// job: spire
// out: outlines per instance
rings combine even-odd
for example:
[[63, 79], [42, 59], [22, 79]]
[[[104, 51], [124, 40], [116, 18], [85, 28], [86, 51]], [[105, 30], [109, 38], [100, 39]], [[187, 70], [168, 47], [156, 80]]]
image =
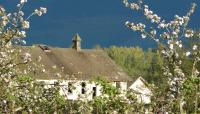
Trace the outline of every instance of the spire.
[[81, 39], [78, 33], [76, 33], [72, 40], [73, 43], [72, 48], [77, 50], [78, 51], [82, 50], [81, 49]]

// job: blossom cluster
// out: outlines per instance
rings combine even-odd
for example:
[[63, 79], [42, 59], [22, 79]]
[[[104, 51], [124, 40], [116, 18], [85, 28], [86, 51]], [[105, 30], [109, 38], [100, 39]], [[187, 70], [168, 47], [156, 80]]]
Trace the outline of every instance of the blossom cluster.
[[[29, 87], [33, 87], [31, 83], [33, 82], [28, 82], [29, 80], [28, 81], [27, 79], [27, 83], [22, 83], [20, 78], [20, 83], [14, 86], [12, 85], [17, 83], [16, 80], [18, 80], [19, 76], [23, 76], [35, 71], [39, 65], [35, 63], [32, 63], [32, 61], [31, 54], [26, 50], [22, 47], [17, 45], [25, 44], [26, 43], [24, 39], [22, 38], [26, 37], [26, 31], [30, 28], [30, 24], [29, 20], [33, 15], [37, 15], [40, 16], [46, 13], [47, 9], [43, 7], [40, 7], [40, 8], [36, 10], [27, 17], [25, 17], [25, 15], [23, 11], [22, 10], [24, 6], [28, 1], [26, 0], [20, 0], [16, 10], [12, 13], [7, 12], [5, 8], [1, 6], [0, 7], [0, 80], [2, 91], [1, 90], [3, 96], [10, 95], [17, 98], [13, 101], [13, 100], [9, 101], [5, 96], [4, 99], [1, 95], [0, 102], [0, 113], [10, 113], [8, 107], [10, 104], [7, 103], [13, 103], [13, 108], [19, 109], [23, 107], [18, 107], [21, 103], [22, 102], [19, 103], [16, 99], [18, 98], [22, 98], [24, 99], [24, 103], [28, 103], [29, 101], [33, 101], [35, 97], [31, 95], [35, 93], [30, 93], [29, 88]], [[33, 90], [37, 93], [39, 91]], [[23, 91], [19, 91], [22, 90], [22, 85], [23, 87]], [[20, 87], [16, 90], [16, 89], [17, 87]], [[31, 84], [29, 85], [26, 84]]]
[[[124, 0], [124, 3], [126, 7], [129, 7], [134, 10], [141, 10], [146, 18], [152, 23], [153, 23], [157, 24], [157, 28], [160, 29], [166, 29], [164, 30], [165, 31], [161, 30], [160, 34], [156, 34], [159, 36], [157, 37], [166, 38], [179, 38], [183, 36], [189, 38], [193, 37], [194, 33], [194, 31], [190, 29], [185, 28], [187, 25], [189, 21], [189, 16], [191, 16], [194, 11], [196, 5], [194, 4], [192, 4], [192, 8], [190, 10], [187, 14], [188, 15], [184, 16], [181, 17], [177, 15], [174, 16], [174, 20], [167, 22], [161, 18], [161, 17], [156, 14], [151, 10], [150, 10], [148, 5], [144, 4], [143, 6], [142, 2], [143, 4], [142, 0], [137, 1], [139, 2], [130, 3], [126, 0]], [[143, 30], [144, 31], [146, 31], [145, 28], [140, 28], [138, 25], [142, 25], [145, 26], [144, 24], [140, 23], [137, 25], [137, 24], [132, 23], [128, 21], [124, 24], [128, 27], [134, 30], [141, 32], [141, 34], [142, 38], [146, 38], [148, 36], [148, 37], [152, 37], [152, 32], [152, 31], [149, 31], [150, 34], [144, 34]], [[181, 36], [180, 34], [185, 34]], [[156, 36], [154, 33], [153, 36]], [[156, 28], [153, 30], [154, 32]], [[151, 28], [153, 28], [152, 26]], [[151, 35], [149, 36], [147, 35]]]
[[128, 27], [130, 27], [132, 30], [137, 31], [143, 32], [145, 29], [145, 25], [141, 23], [136, 24], [132, 23], [131, 24], [128, 20], [125, 25]]
[[150, 10], [148, 5], [144, 5], [144, 15], [148, 18], [146, 19], [150, 19], [152, 23], [160, 23], [161, 17], [160, 17], [156, 14], [152, 13], [154, 12]]
[[[190, 20], [191, 15], [193, 14], [196, 6], [197, 5], [193, 3], [190, 9], [187, 14], [183, 16], [175, 15], [173, 20], [172, 20], [168, 22], [156, 14], [151, 10], [150, 10], [148, 5], [144, 4], [142, 0], [139, 0], [135, 2], [131, 3], [128, 2], [128, 0], [123, 0], [126, 7], [130, 7], [129, 8], [137, 11], [141, 11], [142, 13], [146, 18], [151, 23], [155, 24], [155, 26], [149, 28], [145, 26], [146, 25], [141, 23], [137, 24], [127, 21], [125, 24], [127, 27], [133, 30], [141, 33], [141, 38], [150, 38], [160, 43], [164, 43], [165, 47], [162, 51], [161, 51], [164, 56], [164, 58], [169, 62], [164, 66], [164, 76], [168, 76], [168, 82], [170, 90], [170, 94], [171, 98], [168, 100], [173, 100], [177, 98], [177, 96], [181, 94], [181, 90], [183, 86], [183, 84], [187, 78], [184, 73], [181, 66], [183, 61], [182, 58], [185, 57], [194, 59], [193, 63], [193, 67], [191, 71], [191, 75], [194, 76], [198, 77], [200, 73], [199, 72], [197, 68], [198, 65], [197, 65], [200, 61], [200, 50], [199, 46], [196, 41], [192, 46], [192, 49], [182, 49], [184, 46], [183, 42], [183, 38], [200, 38], [199, 32], [196, 36], [196, 32], [187, 26]], [[179, 51], [182, 50], [183, 52]]]

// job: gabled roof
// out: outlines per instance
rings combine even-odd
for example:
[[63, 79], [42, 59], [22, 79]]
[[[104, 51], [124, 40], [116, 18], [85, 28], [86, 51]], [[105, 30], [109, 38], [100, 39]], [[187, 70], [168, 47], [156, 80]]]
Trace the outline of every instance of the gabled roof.
[[[103, 50], [89, 49], [82, 49], [81, 51], [77, 51], [71, 48], [57, 48], [49, 47], [41, 48], [41, 46], [36, 46], [32, 47], [25, 47], [26, 49], [30, 51], [33, 61], [40, 55], [42, 59], [40, 63], [43, 64], [48, 71], [49, 72], [46, 76], [42, 73], [37, 73], [33, 75], [38, 79], [55, 79], [59, 78], [54, 75], [51, 75], [56, 72], [53, 70], [52, 66], [56, 66], [61, 69], [63, 66], [62, 78], [66, 79], [70, 79], [75, 80], [73, 79], [82, 80], [89, 80], [93, 79], [98, 76], [101, 76], [109, 81], [132, 81], [132, 79], [117, 65], [116, 64]], [[49, 50], [44, 50], [44, 49], [48, 49]]]
[[[139, 94], [141, 90], [143, 92], [144, 92], [143, 89], [148, 89], [145, 91], [148, 91], [150, 95], [152, 95], [152, 91], [148, 85], [148, 81], [147, 83], [146, 80], [140, 76], [141, 77], [139, 77], [132, 83], [133, 84], [129, 86], [129, 89], [137, 91]], [[138, 83], [138, 81], [141, 81], [143, 83]], [[140, 89], [139, 91], [137, 90]], [[141, 94], [143, 94], [142, 92]], [[138, 88], [137, 89], [137, 87], [138, 87]]]

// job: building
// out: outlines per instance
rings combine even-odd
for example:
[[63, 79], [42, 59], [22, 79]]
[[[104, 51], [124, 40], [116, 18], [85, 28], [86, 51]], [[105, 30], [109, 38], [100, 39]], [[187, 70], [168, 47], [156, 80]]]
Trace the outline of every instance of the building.
[[149, 90], [148, 83], [141, 77], [138, 78], [133, 82], [131, 86], [129, 86], [129, 89], [135, 92], [138, 100], [138, 102], [146, 104], [149, 104], [151, 101], [152, 92], [150, 88]]
[[[87, 99], [91, 100], [95, 96], [101, 95], [101, 86], [91, 81], [96, 78], [100, 77], [107, 80], [112, 84], [122, 90], [128, 89], [128, 84], [133, 82], [132, 78], [125, 73], [103, 50], [93, 49], [81, 49], [81, 40], [80, 35], [76, 34], [73, 39], [73, 43], [72, 48], [65, 48], [49, 47], [45, 45], [40, 45], [32, 47], [28, 47], [32, 56], [32, 60], [37, 60], [39, 56], [41, 59], [40, 63], [43, 65], [40, 67], [46, 69], [41, 72], [37, 72], [33, 74], [37, 80], [46, 82], [48, 84], [53, 84], [58, 80], [62, 80], [61, 85], [61, 94], [66, 96], [67, 99], [76, 100], [83, 96], [87, 96]], [[47, 72], [45, 74], [42, 72]]]

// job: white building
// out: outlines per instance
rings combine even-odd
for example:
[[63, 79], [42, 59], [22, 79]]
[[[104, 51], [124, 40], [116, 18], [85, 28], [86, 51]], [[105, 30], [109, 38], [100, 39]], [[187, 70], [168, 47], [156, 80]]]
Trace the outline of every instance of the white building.
[[[42, 58], [40, 62], [42, 64], [41, 69], [45, 68], [44, 73], [40, 72], [34, 72], [33, 75], [37, 80], [46, 82], [48, 84], [52, 84], [57, 82], [57, 80], [61, 80], [61, 94], [66, 96], [67, 99], [75, 100], [80, 99], [83, 95], [83, 97], [87, 96], [87, 99], [91, 100], [95, 96], [101, 95], [101, 86], [91, 82], [94, 78], [100, 77], [107, 80], [115, 86], [120, 89], [125, 90], [129, 88], [127, 85], [133, 82], [132, 78], [125, 73], [103, 50], [91, 49], [81, 49], [81, 41], [80, 37], [77, 33], [73, 39], [73, 43], [72, 48], [59, 48], [55, 47], [55, 48], [42, 45], [32, 47], [28, 47], [32, 56], [33, 61], [37, 61], [38, 57]], [[130, 88], [136, 91], [142, 92], [144, 91], [148, 93], [150, 90], [143, 88], [138, 88], [138, 86], [144, 86], [143, 82], [140, 77], [136, 82], [131, 85]], [[145, 99], [145, 102], [148, 103], [150, 99], [146, 96], [142, 96], [142, 99]], [[142, 89], [144, 90], [137, 90]]]

